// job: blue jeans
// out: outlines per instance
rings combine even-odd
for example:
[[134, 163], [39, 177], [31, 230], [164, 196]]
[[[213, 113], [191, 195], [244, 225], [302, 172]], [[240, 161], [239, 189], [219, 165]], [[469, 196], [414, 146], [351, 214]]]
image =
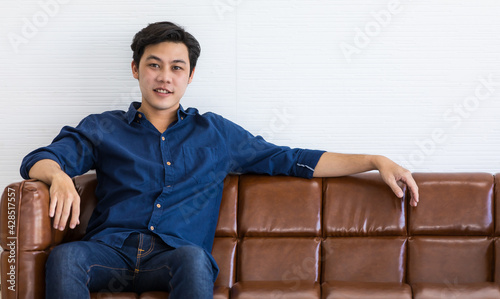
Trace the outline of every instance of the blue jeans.
[[203, 249], [195, 246], [184, 246], [177, 248], [173, 248], [167, 245], [157, 236], [136, 233], [131, 235], [126, 239], [122, 248], [115, 248], [96, 241], [80, 241], [61, 244], [52, 250], [46, 264], [46, 298], [90, 298], [90, 292], [133, 292], [140, 293], [148, 291], [165, 291], [170, 293], [170, 299], [185, 298], [213, 298], [213, 274], [211, 262]]

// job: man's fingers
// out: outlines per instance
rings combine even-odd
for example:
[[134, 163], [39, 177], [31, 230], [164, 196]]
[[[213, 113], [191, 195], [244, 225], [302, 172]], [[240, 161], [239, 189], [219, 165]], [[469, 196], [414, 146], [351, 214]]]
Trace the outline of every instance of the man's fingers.
[[64, 201], [62, 200], [57, 200], [56, 204], [55, 213], [53, 220], [53, 226], [55, 229], [59, 229], [60, 221], [63, 209]]
[[418, 187], [415, 181], [411, 175], [408, 177], [403, 178], [403, 180], [406, 184], [410, 190], [411, 194], [411, 200], [410, 204], [413, 206], [417, 206], [417, 205], [419, 201], [419, 196]]
[[384, 163], [379, 165], [378, 168], [381, 175], [384, 180], [398, 197], [401, 198], [405, 195], [402, 188], [398, 186], [398, 182], [403, 183], [410, 189], [411, 199], [410, 203], [412, 206], [416, 206], [419, 200], [418, 186], [413, 178], [412, 173], [408, 170], [398, 165], [390, 160], [386, 159]]
[[70, 213], [71, 209], [71, 202], [68, 200], [66, 200], [62, 210], [61, 213], [61, 217], [59, 221], [59, 225], [58, 229], [62, 231], [63, 231], [66, 226]]
[[51, 198], [49, 206], [49, 217], [54, 217], [55, 213], [55, 211], [57, 203], [57, 196], [51, 194]]
[[73, 202], [72, 209], [72, 215], [70, 223], [70, 228], [72, 229], [76, 227], [79, 223], [80, 206], [79, 199]]
[[80, 204], [80, 198], [70, 177], [67, 174], [63, 173], [53, 177], [50, 189], [50, 195], [49, 216], [53, 218], [53, 228], [63, 231], [70, 219], [69, 226], [72, 228], [79, 224]]
[[49, 216], [53, 218], [53, 228], [63, 231], [68, 223], [68, 219], [70, 220], [69, 227], [73, 229], [76, 225], [80, 224], [79, 220], [80, 210], [80, 199], [78, 194], [71, 194], [63, 197], [59, 194], [55, 194], [51, 196], [49, 208]]
[[403, 191], [396, 181], [396, 180], [393, 179], [389, 181], [388, 184], [394, 193], [398, 198], [402, 198], [404, 196], [404, 192]]

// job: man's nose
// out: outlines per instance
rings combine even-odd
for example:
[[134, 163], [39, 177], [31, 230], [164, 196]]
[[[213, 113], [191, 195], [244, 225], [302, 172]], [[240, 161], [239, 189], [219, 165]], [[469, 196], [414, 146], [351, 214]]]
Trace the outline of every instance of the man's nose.
[[171, 82], [172, 72], [168, 69], [163, 69], [165, 70], [161, 70], [158, 75], [157, 78], [158, 81], [163, 82], [169, 83]]

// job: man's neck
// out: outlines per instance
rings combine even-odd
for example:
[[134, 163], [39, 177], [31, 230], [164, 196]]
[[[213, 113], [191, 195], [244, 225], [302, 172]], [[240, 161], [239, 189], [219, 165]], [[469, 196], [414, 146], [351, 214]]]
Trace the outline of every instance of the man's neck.
[[178, 106], [174, 109], [162, 110], [149, 109], [151, 108], [146, 105], [142, 105], [137, 110], [143, 113], [146, 117], [149, 122], [162, 134], [167, 129], [170, 124], [177, 120], [177, 111], [179, 107]]

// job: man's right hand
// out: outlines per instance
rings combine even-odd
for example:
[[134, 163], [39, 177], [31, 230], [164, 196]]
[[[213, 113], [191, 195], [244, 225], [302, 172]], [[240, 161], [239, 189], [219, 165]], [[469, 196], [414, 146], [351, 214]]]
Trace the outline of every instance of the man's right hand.
[[53, 218], [53, 227], [62, 231], [65, 229], [68, 220], [71, 214], [69, 226], [72, 229], [76, 227], [79, 223], [80, 205], [80, 197], [76, 190], [72, 180], [67, 174], [61, 171], [61, 172], [54, 176], [50, 188], [50, 197], [49, 216]]
[[49, 159], [45, 159], [39, 161], [33, 165], [29, 172], [29, 177], [42, 181], [50, 186], [50, 193], [49, 216], [53, 218], [53, 228], [63, 231], [65, 228], [71, 214], [69, 226], [72, 229], [76, 227], [79, 223], [80, 207], [80, 199], [72, 180], [64, 171], [62, 171], [58, 163]]

